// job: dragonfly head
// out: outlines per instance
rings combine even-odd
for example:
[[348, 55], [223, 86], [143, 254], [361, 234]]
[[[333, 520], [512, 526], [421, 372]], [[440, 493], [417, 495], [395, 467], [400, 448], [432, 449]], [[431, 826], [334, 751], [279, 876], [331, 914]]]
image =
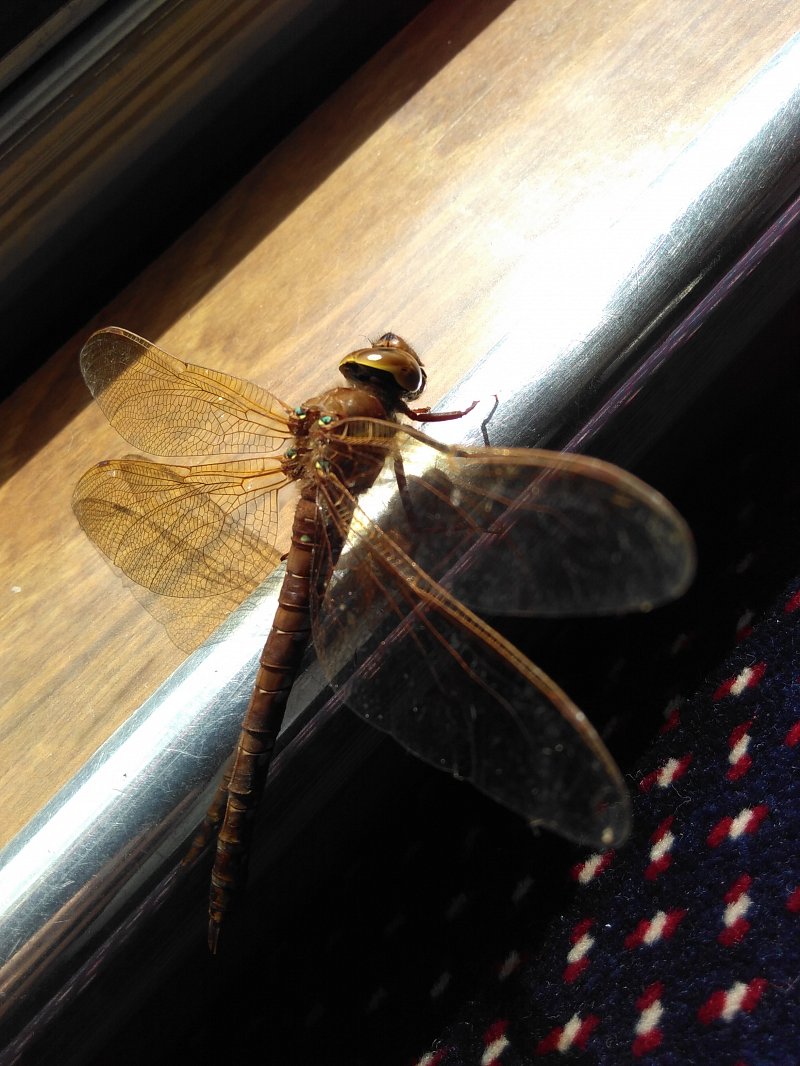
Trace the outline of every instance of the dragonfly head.
[[426, 375], [421, 361], [411, 346], [400, 337], [392, 333], [386, 333], [369, 347], [353, 351], [340, 361], [339, 370], [348, 381], [363, 388], [367, 388], [388, 399], [390, 407], [393, 402], [414, 400], [420, 395], [426, 385]]

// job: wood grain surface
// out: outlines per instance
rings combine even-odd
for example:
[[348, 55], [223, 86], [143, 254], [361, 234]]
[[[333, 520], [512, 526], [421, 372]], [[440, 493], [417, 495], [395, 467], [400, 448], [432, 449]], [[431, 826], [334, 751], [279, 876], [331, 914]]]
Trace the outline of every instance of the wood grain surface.
[[[669, 5], [625, 0], [615, 4], [533, 0], [444, 0], [434, 3], [50, 361], [3, 405], [0, 519], [0, 611], [3, 639], [0, 679], [0, 840], [7, 842], [181, 661], [182, 655], [118, 581], [80, 531], [69, 508], [71, 489], [87, 465], [129, 451], [91, 403], [78, 371], [78, 350], [91, 329], [112, 323], [140, 333], [180, 357], [258, 381], [294, 403], [331, 384], [337, 356], [390, 328], [408, 337], [422, 354], [429, 372], [431, 404], [452, 388], [508, 331], [529, 329], [528, 306], [552, 297], [552, 281], [532, 268], [537, 241], [568, 248], [586, 220], [617, 219], [798, 27], [794, 5], [776, 0], [753, 4], [679, 0]], [[136, 233], [109, 233], [108, 240], [135, 241]]]

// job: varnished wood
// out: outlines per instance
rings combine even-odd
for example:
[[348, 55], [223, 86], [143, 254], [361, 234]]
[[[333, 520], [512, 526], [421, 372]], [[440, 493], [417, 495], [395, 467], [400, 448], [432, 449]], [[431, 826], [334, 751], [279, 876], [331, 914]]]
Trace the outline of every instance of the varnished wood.
[[68, 504], [73, 485], [91, 462], [126, 450], [92, 404], [78, 373], [77, 354], [91, 327], [116, 323], [152, 339], [177, 356], [263, 383], [288, 400], [307, 398], [333, 384], [331, 358], [392, 327], [409, 337], [436, 371], [428, 399], [435, 403], [525, 312], [525, 302], [543, 298], [533, 256], [559, 224], [618, 218], [797, 28], [794, 5], [770, 0], [758, 5], [631, 2], [616, 4], [454, 2], [435, 3], [61, 351], [3, 406], [0, 506], [0, 617], [3, 629], [0, 711], [0, 837], [4, 843], [71, 777], [93, 751], [175, 667], [183, 656], [115, 578], [76, 525]]

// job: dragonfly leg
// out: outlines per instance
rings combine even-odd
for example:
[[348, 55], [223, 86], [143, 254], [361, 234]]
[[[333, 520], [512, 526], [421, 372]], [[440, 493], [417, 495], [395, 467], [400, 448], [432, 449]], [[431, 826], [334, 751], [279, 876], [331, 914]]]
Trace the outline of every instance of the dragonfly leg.
[[394, 470], [400, 498], [409, 523], [412, 528], [417, 528], [417, 523], [416, 514], [409, 494], [408, 483], [402, 458], [402, 455], [398, 452], [394, 459]]
[[436, 422], [454, 420], [465, 416], [471, 412], [477, 405], [479, 401], [475, 400], [464, 410], [445, 412], [434, 412], [427, 408], [414, 409], [410, 408], [404, 403], [397, 404], [399, 412], [416, 421], [423, 422]]
[[494, 403], [491, 409], [484, 419], [481, 424], [481, 432], [486, 448], [491, 447], [488, 432], [488, 426], [494, 415], [499, 405], [499, 396], [495, 394], [494, 399]]

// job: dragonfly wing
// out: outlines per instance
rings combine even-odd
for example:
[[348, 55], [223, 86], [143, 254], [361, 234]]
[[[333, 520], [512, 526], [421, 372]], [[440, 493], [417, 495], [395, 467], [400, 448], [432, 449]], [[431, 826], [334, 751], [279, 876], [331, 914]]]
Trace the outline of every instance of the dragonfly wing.
[[435, 446], [415, 430], [398, 430], [405, 483], [398, 492], [396, 472], [387, 466], [375, 488], [363, 500], [372, 518], [382, 520], [418, 564], [455, 596], [479, 612], [553, 617], [613, 614], [649, 609], [684, 593], [696, 568], [693, 538], [684, 520], [662, 495], [632, 475], [611, 464], [585, 456], [531, 449], [457, 449]]
[[[627, 836], [630, 818], [628, 797], [620, 773], [592, 726], [559, 687], [517, 650], [424, 572], [392, 535], [382, 532], [357, 505], [343, 551], [331, 574], [332, 555], [324, 550], [315, 553], [312, 614], [315, 649], [332, 683], [352, 709], [430, 764], [455, 773], [535, 824], [545, 825], [573, 840], [609, 847]], [[336, 521], [323, 502], [322, 519]]]
[[82, 373], [91, 392], [111, 424], [129, 443], [151, 454], [161, 456], [193, 456], [262, 454], [275, 449], [292, 435], [287, 426], [288, 407], [270, 393], [253, 384], [220, 372], [180, 361], [139, 336], [117, 327], [110, 327], [94, 333], [82, 348], [80, 359]]
[[[139, 596], [182, 647], [191, 646], [207, 634], [272, 571], [279, 561], [277, 491], [289, 482], [277, 460], [262, 461], [258, 466], [247, 460], [192, 467], [169, 466], [134, 457], [100, 463], [84, 474], [73, 493], [73, 509], [84, 530], [119, 572], [155, 597]], [[168, 599], [173, 608], [162, 605]]]

